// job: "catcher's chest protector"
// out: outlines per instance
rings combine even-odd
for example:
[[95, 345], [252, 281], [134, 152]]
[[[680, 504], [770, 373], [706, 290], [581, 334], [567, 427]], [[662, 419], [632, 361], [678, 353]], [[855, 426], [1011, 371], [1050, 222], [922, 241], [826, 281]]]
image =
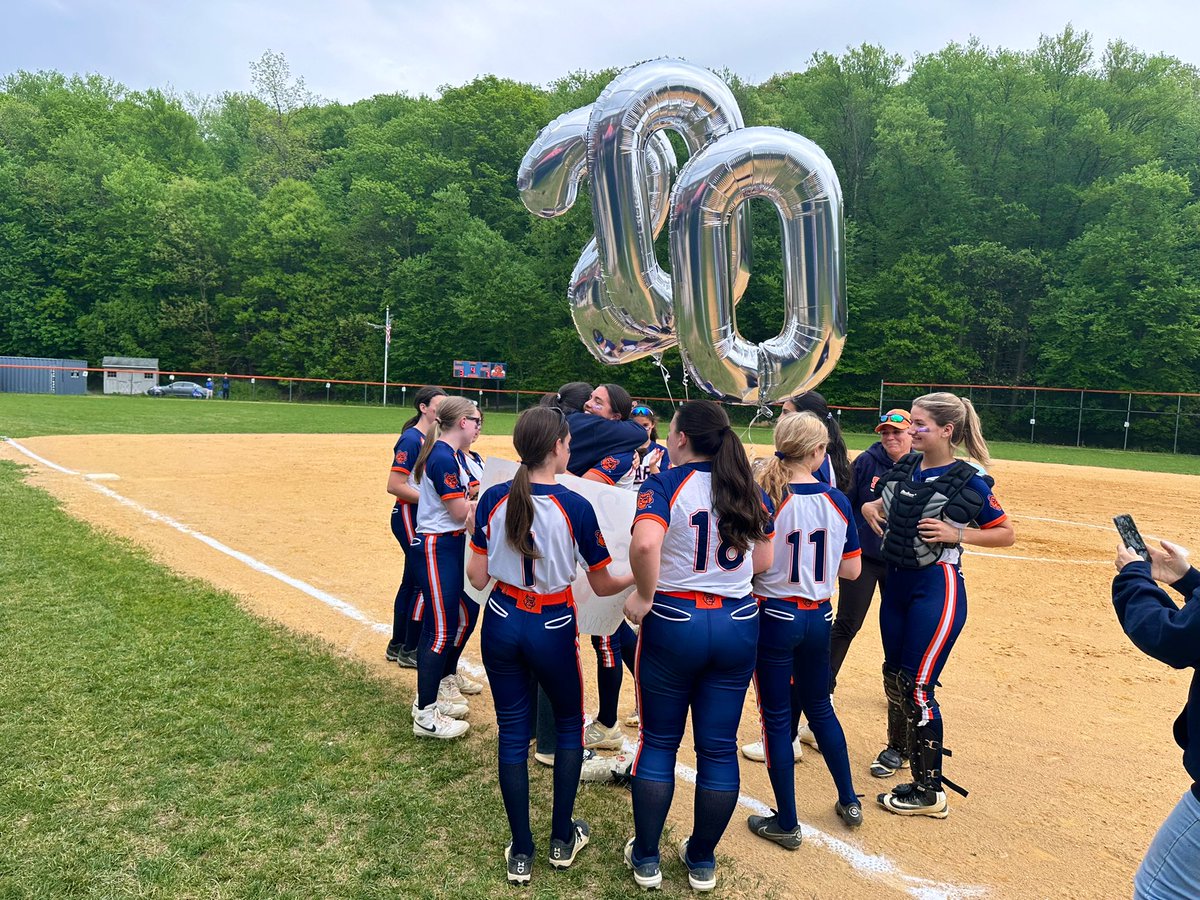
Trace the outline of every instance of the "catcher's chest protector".
[[921, 519], [932, 518], [965, 524], [975, 520], [986, 499], [968, 484], [979, 472], [967, 462], [957, 461], [945, 472], [932, 481], [918, 482], [913, 479], [921, 460], [921, 454], [912, 453], [901, 459], [880, 482], [879, 489], [887, 521], [881, 548], [882, 556], [887, 562], [902, 568], [917, 569], [932, 565], [940, 558], [946, 543], [928, 543], [921, 539], [917, 527]]

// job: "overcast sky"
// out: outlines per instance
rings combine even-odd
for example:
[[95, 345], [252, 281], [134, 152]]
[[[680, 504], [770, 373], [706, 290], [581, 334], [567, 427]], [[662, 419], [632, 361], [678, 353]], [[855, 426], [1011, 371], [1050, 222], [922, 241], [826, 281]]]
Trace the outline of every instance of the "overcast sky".
[[250, 89], [249, 64], [268, 49], [283, 53], [310, 90], [322, 97], [349, 102], [382, 92], [435, 93], [439, 85], [459, 85], [485, 73], [542, 85], [573, 70], [623, 66], [657, 56], [678, 56], [711, 68], [727, 67], [754, 83], [778, 72], [800, 70], [814, 51], [839, 52], [849, 45], [877, 43], [908, 58], [977, 36], [989, 47], [1033, 49], [1040, 34], [1057, 34], [1068, 22], [1091, 33], [1097, 57], [1109, 40], [1120, 37], [1147, 53], [1165, 53], [1200, 64], [1200, 3], [1098, 0], [927, 0], [841, 0], [733, 0], [721, 4], [710, 0], [597, 0], [593, 3], [486, 0], [6, 0], [0, 21], [0, 75], [22, 69], [101, 73], [135, 89], [157, 87], [206, 94]]

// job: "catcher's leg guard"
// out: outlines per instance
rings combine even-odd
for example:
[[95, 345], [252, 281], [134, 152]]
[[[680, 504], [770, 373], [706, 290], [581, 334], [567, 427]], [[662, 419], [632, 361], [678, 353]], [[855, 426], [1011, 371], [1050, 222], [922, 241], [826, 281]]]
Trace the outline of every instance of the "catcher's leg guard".
[[909, 745], [909, 720], [904, 701], [904, 696], [899, 680], [900, 672], [885, 665], [883, 669], [884, 688], [888, 706], [887, 737], [887, 746], [877, 757], [870, 769], [872, 775], [879, 778], [891, 777], [896, 771], [909, 765], [910, 752]]
[[949, 814], [945, 793], [941, 790], [942, 724], [940, 717], [921, 722], [928, 711], [936, 709], [932, 685], [918, 684], [910, 674], [902, 672], [897, 677], [897, 683], [904, 696], [904, 709], [908, 722], [908, 746], [913, 778], [911, 783], [899, 785], [889, 794], [878, 794], [877, 801], [886, 809], [900, 815], [921, 815], [943, 819]]

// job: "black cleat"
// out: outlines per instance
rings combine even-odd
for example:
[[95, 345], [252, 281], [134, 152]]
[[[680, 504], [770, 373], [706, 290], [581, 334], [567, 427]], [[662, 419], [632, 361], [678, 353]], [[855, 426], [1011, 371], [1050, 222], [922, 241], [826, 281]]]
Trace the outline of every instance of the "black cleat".
[[773, 810], [771, 816], [752, 815], [748, 817], [748, 826], [752, 833], [778, 844], [788, 850], [797, 850], [802, 844], [802, 833], [799, 824], [792, 830], [783, 830], [778, 822], [777, 815]]
[[856, 800], [844, 805], [839, 802], [835, 805], [835, 812], [849, 828], [859, 828], [863, 823], [863, 814], [861, 804]]
[[572, 829], [572, 841], [568, 843], [553, 838], [550, 843], [549, 862], [551, 866], [560, 869], [568, 868], [573, 862], [576, 856], [589, 842], [590, 830], [586, 821], [582, 819], [574, 819]]

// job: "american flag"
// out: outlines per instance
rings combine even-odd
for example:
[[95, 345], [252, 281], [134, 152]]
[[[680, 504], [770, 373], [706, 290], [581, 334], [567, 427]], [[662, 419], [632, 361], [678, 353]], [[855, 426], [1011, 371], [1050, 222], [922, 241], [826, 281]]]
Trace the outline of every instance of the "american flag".
[[391, 324], [390, 319], [386, 323], [384, 328], [385, 332], [385, 344], [390, 346], [391, 336]]

